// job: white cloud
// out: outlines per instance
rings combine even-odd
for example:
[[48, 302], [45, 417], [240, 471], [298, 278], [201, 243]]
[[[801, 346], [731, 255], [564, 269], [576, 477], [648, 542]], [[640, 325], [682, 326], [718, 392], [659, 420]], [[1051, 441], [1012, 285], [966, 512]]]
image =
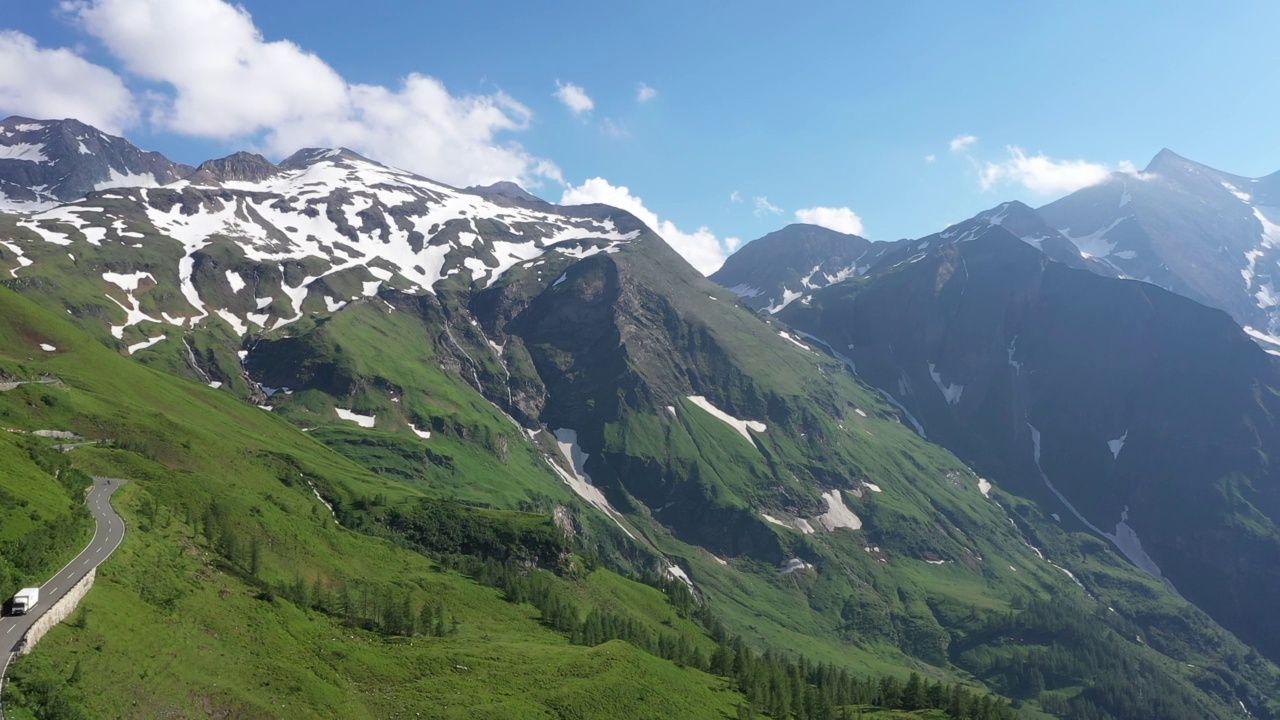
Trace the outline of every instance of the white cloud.
[[952, 139], [949, 143], [950, 152], [959, 152], [967, 149], [975, 143], [978, 138], [971, 134], [963, 134]]
[[605, 118], [601, 124], [601, 132], [607, 136], [617, 138], [626, 138], [630, 137], [630, 133], [626, 126], [610, 118]]
[[0, 35], [0, 117], [14, 114], [39, 119], [75, 118], [111, 133], [118, 133], [138, 119], [136, 100], [121, 79], [112, 70], [93, 64], [66, 48], [52, 49], [39, 47], [33, 38], [17, 31], [1, 30]]
[[929, 155], [924, 156], [924, 161], [929, 164], [932, 164], [936, 162], [936, 155], [932, 154], [927, 154]]
[[1082, 160], [1057, 160], [1042, 154], [1029, 156], [1018, 146], [1008, 146], [1009, 159], [999, 162], [986, 162], [980, 170], [980, 180], [983, 191], [988, 190], [1000, 183], [1007, 181], [1018, 183], [1037, 193], [1048, 194], [1073, 191], [1104, 181], [1111, 171], [1106, 165]]
[[680, 230], [674, 223], [660, 218], [645, 206], [641, 198], [632, 194], [627, 186], [615, 186], [602, 178], [596, 177], [587, 180], [579, 186], [570, 186], [564, 192], [559, 203], [567, 205], [602, 203], [628, 211], [656, 232], [673, 248], [701, 273], [709, 275], [720, 267], [729, 253], [742, 244], [738, 238], [726, 238], [721, 240], [708, 228], [704, 226], [691, 233]]
[[638, 84], [636, 99], [637, 101], [642, 103], [647, 102], [657, 97], [658, 91], [642, 82]]
[[575, 114], [580, 114], [591, 111], [594, 107], [594, 102], [582, 87], [572, 83], [562, 83], [556, 80], [557, 89], [554, 95]]
[[500, 142], [499, 135], [526, 128], [532, 113], [505, 93], [453, 96], [439, 80], [413, 72], [394, 87], [349, 83], [322, 59], [287, 40], [266, 41], [245, 9], [219, 0], [73, 0], [62, 4], [87, 32], [99, 39], [129, 72], [160, 85], [150, 117], [152, 124], [176, 133], [251, 143], [270, 154], [285, 155], [305, 146], [345, 146], [369, 156], [458, 186], [511, 179], [536, 188], [541, 178], [559, 179], [559, 171], [551, 162], [531, 155], [517, 144]]
[[862, 219], [848, 207], [841, 207], [837, 208], [819, 206], [797, 210], [794, 215], [799, 222], [817, 225], [848, 234], [861, 235], [864, 230]]
[[741, 194], [737, 189], [730, 194], [729, 198], [730, 202], [735, 203], [741, 203], [744, 201]]
[[1117, 165], [1117, 170], [1140, 180], [1149, 181], [1159, 178], [1158, 173], [1140, 171], [1132, 161], [1128, 160], [1122, 160]]
[[755, 207], [754, 213], [758, 217], [768, 214], [781, 214], [783, 209], [773, 204], [764, 196], [757, 196], [753, 198]]

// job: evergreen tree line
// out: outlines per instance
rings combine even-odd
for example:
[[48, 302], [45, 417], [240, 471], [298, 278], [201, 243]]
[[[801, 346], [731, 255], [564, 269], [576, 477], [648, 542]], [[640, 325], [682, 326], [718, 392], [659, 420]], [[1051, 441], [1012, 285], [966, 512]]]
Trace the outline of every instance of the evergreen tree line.
[[760, 714], [775, 718], [795, 718], [799, 720], [840, 720], [853, 715], [850, 706], [866, 705], [889, 709], [916, 710], [936, 709], [957, 720], [1011, 720], [1017, 716], [1001, 699], [954, 684], [926, 680], [914, 672], [905, 683], [895, 676], [859, 677], [833, 665], [815, 664], [804, 658], [793, 659], [770, 650], [760, 654], [748, 647], [743, 637], [730, 634], [708, 609], [698, 606], [692, 593], [681, 582], [663, 579], [651, 574], [645, 577], [666, 594], [674, 607], [707, 630], [715, 644], [710, 656], [682, 634], [658, 632], [635, 620], [600, 607], [586, 610], [551, 573], [508, 562], [470, 556], [445, 558], [450, 566], [487, 585], [501, 589], [509, 602], [530, 604], [539, 609], [544, 624], [568, 635], [572, 643], [591, 646], [620, 639], [663, 659], [731, 679], [748, 702], [740, 708], [740, 716], [749, 717]]
[[[1201, 720], [1220, 716], [1170, 676], [1168, 672], [1140, 654], [1119, 632], [1135, 638], [1138, 629], [1100, 605], [1093, 613], [1069, 599], [1030, 600], [1024, 609], [991, 616], [980, 630], [964, 641], [971, 649], [961, 654], [961, 664], [1005, 695], [1022, 700], [1038, 701], [1044, 711], [1073, 720], [1114, 720], [1126, 718], [1160, 718], [1164, 720]], [[1052, 691], [1067, 690], [1076, 693], [1067, 698]]]
[[392, 588], [369, 583], [353, 585], [343, 582], [331, 586], [318, 580], [310, 584], [299, 576], [292, 583], [280, 583], [273, 586], [273, 593], [301, 607], [312, 609], [341, 620], [345, 625], [386, 635], [444, 637], [456, 634], [458, 625], [457, 620], [440, 601], [418, 603], [412, 590]]
[[243, 530], [232, 520], [232, 513], [226, 504], [215, 500], [200, 515], [199, 530], [209, 547], [215, 550], [225, 564], [225, 568], [259, 589], [259, 598], [268, 601], [280, 597], [300, 607], [314, 610], [339, 619], [346, 625], [386, 635], [443, 637], [456, 633], [457, 621], [441, 601], [417, 603], [414, 591], [369, 583], [325, 583], [318, 578], [310, 584], [300, 576], [289, 582], [268, 583], [260, 577], [262, 544], [256, 535], [245, 538]]

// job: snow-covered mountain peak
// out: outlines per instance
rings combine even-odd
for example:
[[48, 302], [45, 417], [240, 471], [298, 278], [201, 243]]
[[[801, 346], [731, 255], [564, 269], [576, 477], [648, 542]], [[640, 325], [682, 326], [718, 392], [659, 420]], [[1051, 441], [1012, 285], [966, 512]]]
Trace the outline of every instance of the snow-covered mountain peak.
[[729, 257], [725, 264], [711, 276], [712, 280], [734, 291], [744, 303], [756, 310], [775, 313], [795, 301], [801, 301], [814, 290], [856, 275], [860, 264], [870, 263], [870, 259], [865, 258], [873, 244], [864, 238], [809, 224], [795, 223], [751, 242]]
[[157, 187], [152, 181], [101, 191], [75, 201], [25, 214], [16, 223], [22, 234], [0, 246], [0, 266], [18, 278], [56, 257], [104, 264], [113, 276], [146, 273], [154, 284], [168, 287], [172, 302], [161, 314], [144, 312], [137, 294], [150, 288], [131, 287], [119, 298], [109, 282], [103, 288], [128, 317], [112, 331], [119, 338], [129, 326], [148, 321], [186, 326], [219, 316], [242, 336], [253, 328], [276, 329], [311, 313], [332, 312], [353, 299], [375, 296], [384, 286], [415, 294], [433, 293], [447, 279], [480, 288], [489, 287], [515, 266], [545, 264], [559, 276], [565, 266], [590, 255], [615, 252], [645, 231], [644, 225], [627, 212], [600, 205], [567, 207], [513, 200], [505, 194], [465, 191], [372, 161], [346, 149], [303, 149], [277, 166], [259, 155], [240, 153], [206, 163], [183, 178]]
[[1101, 184], [1085, 188], [1039, 209], [1039, 214], [1077, 246], [1082, 254], [1103, 261], [1129, 277], [1146, 281], [1227, 311], [1240, 323], [1275, 335], [1280, 327], [1280, 271], [1275, 271], [1280, 255], [1280, 173], [1262, 178], [1248, 178], [1224, 172], [1184, 158], [1166, 149], [1156, 155], [1142, 174], [1116, 173]]

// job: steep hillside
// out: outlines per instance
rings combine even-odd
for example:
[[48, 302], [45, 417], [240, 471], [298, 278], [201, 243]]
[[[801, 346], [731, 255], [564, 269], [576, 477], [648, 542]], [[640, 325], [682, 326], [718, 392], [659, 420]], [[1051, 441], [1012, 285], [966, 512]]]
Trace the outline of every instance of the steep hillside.
[[785, 320], [843, 350], [862, 376], [911, 413], [931, 439], [945, 445], [999, 485], [1049, 507], [1064, 526], [1086, 530], [1107, 541], [1139, 567], [1164, 580], [1240, 636], [1274, 657], [1280, 650], [1280, 632], [1270, 610], [1280, 591], [1270, 570], [1280, 559], [1276, 474], [1266, 459], [1276, 452], [1279, 369], [1227, 316], [1145, 283], [1107, 279], [1054, 262], [998, 227], [972, 238], [944, 242], [862, 278], [816, 293], [809, 305], [787, 310]]
[[[37, 651], [11, 668], [6, 711], [81, 712], [93, 716], [244, 716], [383, 717], [416, 705], [452, 717], [552, 716], [569, 706], [592, 718], [652, 712], [659, 715], [720, 717], [740, 701], [720, 680], [696, 670], [679, 668], [632, 643], [572, 644], [569, 635], [538, 620], [541, 613], [413, 551], [340, 527], [327, 505], [357, 523], [362, 507], [410, 510], [422, 497], [402, 484], [381, 479], [326, 449], [278, 418], [219, 392], [144, 367], [115, 353], [7, 290], [0, 290], [0, 360], [10, 372], [58, 377], [51, 385], [25, 385], [0, 395], [0, 411], [14, 430], [56, 427], [111, 442], [53, 456], [92, 473], [131, 477], [118, 502], [130, 528], [120, 552], [103, 566], [97, 583], [75, 618], [46, 637]], [[584, 616], [593, 607], [608, 607], [652, 634], [678, 636], [709, 655], [713, 643], [658, 592], [597, 569], [577, 579], [546, 577]], [[8, 475], [44, 484], [20, 488], [31, 517], [66, 515], [67, 500], [40, 470], [13, 453], [7, 436], [0, 438]], [[525, 525], [556, 538], [549, 517], [495, 514], [476, 520], [493, 531]], [[15, 581], [26, 582], [45, 566], [5, 552], [5, 560], [19, 565]], [[6, 539], [39, 535], [5, 521]], [[448, 515], [466, 517], [466, 508], [456, 507]]]

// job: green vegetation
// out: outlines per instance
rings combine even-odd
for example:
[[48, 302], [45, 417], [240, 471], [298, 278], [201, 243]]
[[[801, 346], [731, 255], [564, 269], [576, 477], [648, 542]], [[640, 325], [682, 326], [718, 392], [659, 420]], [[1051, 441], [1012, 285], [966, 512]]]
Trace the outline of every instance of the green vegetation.
[[21, 587], [40, 584], [81, 550], [92, 535], [93, 521], [82, 500], [92, 480], [88, 475], [73, 466], [66, 456], [48, 447], [37, 438], [5, 433], [0, 433], [0, 499], [0, 598], [8, 599]]
[[[90, 473], [132, 478], [115, 499], [131, 530], [75, 617], [46, 636], [38, 652], [14, 664], [6, 701], [15, 717], [264, 715], [379, 718], [403, 707], [431, 707], [455, 717], [552, 716], [569, 711], [583, 716], [724, 717], [746, 705], [734, 682], [708, 674], [718, 643], [692, 614], [692, 597], [665, 583], [676, 599], [608, 572], [573, 550], [546, 516], [462, 506], [419, 495], [403, 484], [381, 479], [289, 427], [273, 414], [122, 358], [9, 292], [0, 290], [0, 350], [4, 362], [60, 377], [61, 383], [39, 387], [57, 402], [33, 402], [29, 385], [0, 397], [7, 421], [19, 429], [51, 426], [113, 441], [62, 455], [0, 435], [0, 448], [31, 476], [43, 478], [48, 492], [31, 494], [27, 502], [77, 507], [47, 469], [68, 480]], [[514, 574], [493, 560], [565, 560], [559, 573]], [[342, 528], [315, 494], [331, 500], [341, 518], [395, 542]], [[31, 354], [31, 329], [60, 349], [47, 357]], [[401, 543], [455, 559], [450, 565], [399, 547]], [[541, 597], [557, 597], [558, 613], [529, 604]], [[515, 587], [527, 581], [546, 593]]]

